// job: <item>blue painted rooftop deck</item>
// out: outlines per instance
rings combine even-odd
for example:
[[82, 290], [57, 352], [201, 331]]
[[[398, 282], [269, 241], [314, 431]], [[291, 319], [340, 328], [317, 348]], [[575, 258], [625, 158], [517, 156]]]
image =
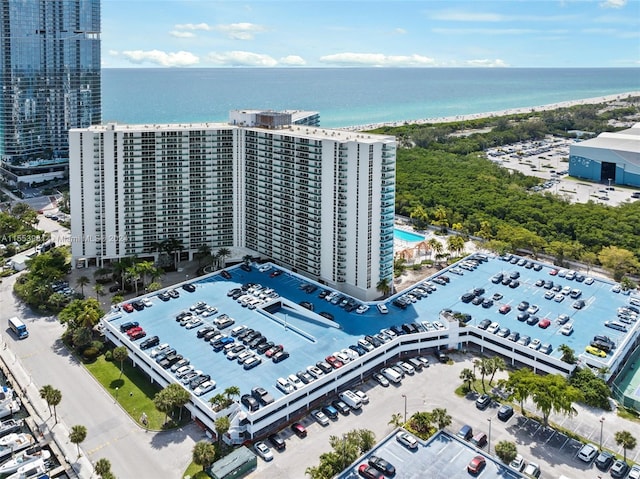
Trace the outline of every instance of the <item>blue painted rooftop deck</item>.
[[525, 477], [483, 452], [473, 447], [444, 432], [439, 432], [424, 442], [420, 441], [417, 449], [412, 451], [400, 444], [395, 438], [396, 430], [353, 465], [336, 478], [341, 479], [355, 479], [361, 477], [358, 472], [358, 465], [367, 463], [368, 458], [373, 455], [383, 458], [394, 466], [396, 470], [395, 479], [425, 478], [434, 479], [447, 479], [465, 477], [475, 477], [467, 472], [467, 465], [477, 454], [485, 457], [486, 465], [479, 476], [483, 479], [517, 479]]
[[[269, 271], [260, 273], [255, 267], [249, 273], [237, 267], [229, 269], [233, 277], [228, 281], [217, 274], [190, 281], [197, 288], [193, 294], [178, 288], [181, 297], [164, 302], [155, 295], [149, 295], [154, 306], [130, 313], [119, 312], [108, 316], [117, 325], [129, 321], [138, 321], [149, 336], [158, 335], [161, 343], [167, 342], [195, 366], [212, 377], [217, 382], [217, 389], [203, 396], [204, 400], [230, 386], [238, 386], [244, 395], [256, 386], [263, 386], [277, 398], [283, 396], [275, 387], [276, 379], [302, 370], [336, 351], [355, 343], [359, 338], [395, 324], [437, 320], [440, 311], [447, 308], [472, 315], [470, 326], [477, 325], [482, 319], [487, 318], [520, 333], [553, 344], [552, 356], [561, 357], [557, 347], [567, 343], [578, 354], [582, 353], [595, 334], [605, 334], [618, 343], [627, 334], [604, 327], [604, 321], [616, 319], [616, 309], [628, 304], [629, 296], [612, 292], [612, 283], [599, 280], [590, 285], [549, 275], [551, 267], [546, 265], [538, 272], [508, 263], [497, 258], [491, 258], [473, 271], [465, 271], [461, 277], [446, 270], [437, 273], [447, 275], [451, 282], [445, 286], [437, 285], [437, 291], [402, 310], [388, 302], [389, 314], [381, 314], [374, 305], [364, 314], [349, 312], [318, 297], [322, 284], [312, 295], [300, 289], [308, 280], [287, 272], [272, 278]], [[218, 308], [217, 314], [202, 320], [208, 324], [224, 312], [235, 320], [235, 326], [242, 325], [258, 330], [276, 344], [282, 344], [291, 357], [277, 364], [262, 355], [262, 364], [247, 372], [235, 361], [228, 360], [222, 352], [214, 352], [209, 344], [195, 336], [198, 328], [188, 330], [180, 326], [174, 319], [177, 314], [187, 309], [199, 300]], [[327, 312], [333, 315], [339, 328], [321, 323], [303, 310], [284, 314], [284, 310], [274, 316], [259, 309], [249, 310], [227, 296], [228, 291], [245, 283], [259, 283], [274, 290], [292, 303], [307, 301], [313, 304], [315, 313]], [[581, 289], [586, 306], [581, 310], [572, 309], [573, 300], [569, 298], [560, 303], [542, 298], [546, 289], [533, 285], [538, 278]], [[538, 318], [549, 318], [552, 322], [550, 328], [544, 329], [518, 321], [516, 305], [523, 300], [539, 306]], [[487, 299], [497, 292], [504, 296], [489, 309], [460, 301], [461, 294], [479, 287], [484, 288]], [[520, 272], [520, 286], [514, 289], [489, 281], [496, 272], [509, 273], [513, 271]], [[562, 313], [570, 315], [575, 331], [569, 336], [561, 335], [555, 319]], [[498, 313], [501, 304], [510, 304], [513, 310], [505, 315]], [[228, 334], [232, 327], [222, 331]]]

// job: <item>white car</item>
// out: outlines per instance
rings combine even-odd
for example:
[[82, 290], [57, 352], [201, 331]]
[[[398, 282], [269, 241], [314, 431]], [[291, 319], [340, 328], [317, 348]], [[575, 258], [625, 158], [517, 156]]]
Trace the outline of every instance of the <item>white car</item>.
[[212, 380], [208, 380], [201, 384], [195, 388], [194, 393], [196, 396], [200, 396], [209, 392], [215, 388], [216, 387], [216, 383]]
[[308, 366], [306, 369], [308, 373], [316, 379], [324, 375], [323, 371], [319, 368], [316, 366]]
[[406, 447], [410, 449], [417, 449], [418, 443], [416, 439], [410, 434], [402, 431], [396, 434], [396, 440], [400, 443]]
[[573, 332], [573, 327], [572, 323], [566, 323], [560, 330], [561, 334], [568, 336]]
[[367, 394], [362, 391], [358, 390], [354, 390], [353, 393], [361, 400], [362, 404], [368, 404], [369, 402], [369, 398]]
[[200, 315], [203, 317], [208, 317], [213, 315], [217, 313], [217, 308], [212, 306], [210, 306]]
[[542, 345], [540, 340], [536, 338], [530, 342], [530, 343], [528, 347], [531, 349], [536, 350], [540, 349], [541, 345]]
[[186, 329], [192, 329], [201, 325], [202, 325], [202, 321], [200, 318], [196, 317], [187, 322], [187, 323], [185, 326]]
[[597, 447], [591, 444], [584, 444], [580, 450], [577, 455], [578, 459], [584, 462], [589, 463], [594, 460], [598, 453]]
[[369, 310], [369, 306], [364, 304], [361, 305], [357, 307], [359, 308], [356, 309], [356, 313], [361, 314], [362, 314]]
[[149, 307], [153, 306], [153, 302], [148, 298], [143, 298], [141, 301], [145, 307]]
[[362, 338], [358, 340], [358, 344], [368, 352], [373, 351], [374, 347], [374, 346], [365, 339]]
[[539, 478], [540, 476], [540, 468], [536, 463], [530, 462], [525, 468], [523, 473], [527, 476], [534, 478]]
[[377, 308], [381, 314], [386, 314], [388, 313], [388, 309], [386, 305], [382, 303], [378, 303], [380, 304], [377, 304]]
[[330, 422], [327, 416], [320, 410], [312, 410], [311, 415], [320, 425], [325, 426], [326, 426], [330, 424]]
[[628, 477], [627, 479], [640, 479], [640, 465], [634, 465], [629, 472]]
[[563, 301], [564, 301], [565, 297], [563, 294], [558, 293], [554, 298], [554, 301], [559, 303]]
[[525, 462], [523, 457], [519, 454], [517, 454], [513, 461], [510, 463], [510, 467], [520, 472], [524, 469], [525, 465]]
[[273, 460], [273, 454], [270, 449], [264, 442], [260, 441], [256, 443], [255, 442], [254, 448], [255, 452], [265, 461], [268, 462], [272, 460]]
[[179, 378], [194, 370], [194, 366], [192, 365], [181, 366], [178, 370], [175, 371], [175, 375], [178, 379]]
[[271, 264], [264, 264], [260, 266], [259, 265], [258, 270], [260, 272], [265, 272], [270, 270], [271, 268]]
[[532, 306], [531, 304], [527, 310], [527, 313], [532, 314], [536, 314], [539, 310], [539, 306], [532, 304]]
[[584, 282], [586, 285], [590, 285], [594, 283], [595, 279], [591, 277], [587, 277]]
[[498, 332], [500, 328], [500, 327], [499, 323], [495, 322], [492, 322], [487, 329], [487, 332], [491, 334], [494, 334]]
[[304, 385], [300, 379], [294, 374], [290, 374], [287, 378], [287, 379], [292, 385], [296, 390], [301, 389]]
[[150, 355], [153, 359], [154, 358], [160, 354], [160, 353], [169, 348], [169, 344], [167, 343], [163, 343], [152, 350]]

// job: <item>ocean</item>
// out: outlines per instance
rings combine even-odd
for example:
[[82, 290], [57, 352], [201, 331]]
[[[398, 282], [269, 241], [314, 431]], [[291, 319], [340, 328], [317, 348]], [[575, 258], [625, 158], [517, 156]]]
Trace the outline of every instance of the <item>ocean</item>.
[[394, 69], [389, 68], [201, 69], [102, 69], [102, 94], [103, 122], [136, 123], [225, 122], [231, 109], [297, 109], [319, 111], [322, 126], [337, 127], [471, 114], [518, 108], [526, 108], [566, 101], [577, 100], [640, 90], [640, 68], [592, 69], [521, 69], [517, 68], [481, 69], [444, 68]]

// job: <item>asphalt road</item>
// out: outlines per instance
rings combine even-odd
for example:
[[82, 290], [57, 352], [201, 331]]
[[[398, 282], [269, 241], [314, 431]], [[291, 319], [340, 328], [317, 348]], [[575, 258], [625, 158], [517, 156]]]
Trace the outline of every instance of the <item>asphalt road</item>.
[[[136, 425], [92, 377], [68, 352], [62, 345], [59, 339], [64, 329], [55, 318], [37, 317], [15, 300], [11, 290], [16, 277], [2, 279], [0, 286], [0, 303], [2, 308], [1, 331], [4, 340], [15, 354], [29, 376], [29, 380], [38, 389], [47, 383], [62, 391], [62, 400], [57, 409], [59, 420], [69, 428], [77, 424], [84, 425], [88, 431], [87, 439], [81, 444], [85, 456], [93, 463], [102, 457], [110, 460], [114, 474], [120, 478], [180, 478], [190, 461], [194, 443], [203, 437], [202, 431], [193, 424], [179, 430], [159, 433], [147, 432]], [[30, 335], [27, 340], [18, 341], [6, 329], [6, 320], [13, 315], [21, 317], [29, 327]], [[43, 416], [49, 428], [58, 428], [45, 412]], [[81, 477], [90, 477], [92, 471], [85, 467], [80, 473]], [[46, 411], [46, 406], [39, 409]]]

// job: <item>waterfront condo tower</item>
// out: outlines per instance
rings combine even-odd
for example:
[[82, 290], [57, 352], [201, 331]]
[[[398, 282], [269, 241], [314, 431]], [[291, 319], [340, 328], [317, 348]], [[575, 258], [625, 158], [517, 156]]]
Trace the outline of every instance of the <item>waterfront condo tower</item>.
[[68, 130], [101, 123], [100, 0], [1, 0], [0, 5], [0, 149], [1, 173], [9, 183], [19, 186], [65, 176], [68, 169]]
[[378, 285], [381, 280], [392, 283], [396, 143], [394, 137], [292, 124], [270, 112], [254, 126], [214, 123], [155, 125], [125, 125], [109, 124], [70, 131], [72, 255], [76, 264], [102, 266], [126, 256], [159, 259], [158, 245], [178, 240], [184, 258], [192, 258], [204, 245], [214, 252], [223, 247], [234, 252], [230, 258], [238, 260], [245, 255], [260, 256], [361, 299], [370, 300], [379, 296]]

